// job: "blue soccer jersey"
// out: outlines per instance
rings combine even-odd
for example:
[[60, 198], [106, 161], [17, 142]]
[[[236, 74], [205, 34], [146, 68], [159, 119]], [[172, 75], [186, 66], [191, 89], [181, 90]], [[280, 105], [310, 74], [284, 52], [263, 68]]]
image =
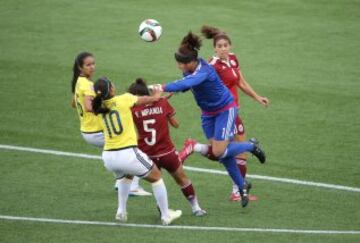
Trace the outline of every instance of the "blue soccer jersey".
[[213, 67], [204, 60], [200, 58], [199, 63], [196, 69], [193, 73], [185, 73], [183, 79], [177, 80], [170, 83], [164, 85], [164, 91], [169, 92], [173, 92], [186, 91], [191, 89], [198, 105], [204, 112], [212, 112], [220, 110], [226, 106], [234, 102], [232, 95], [228, 89], [226, 88]]

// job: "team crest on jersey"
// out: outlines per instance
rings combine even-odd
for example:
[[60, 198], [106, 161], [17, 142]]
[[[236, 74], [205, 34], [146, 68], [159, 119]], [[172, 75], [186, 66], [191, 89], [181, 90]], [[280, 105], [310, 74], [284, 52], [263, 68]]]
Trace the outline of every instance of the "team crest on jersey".
[[236, 62], [234, 60], [230, 60], [231, 67], [232, 66], [236, 66]]

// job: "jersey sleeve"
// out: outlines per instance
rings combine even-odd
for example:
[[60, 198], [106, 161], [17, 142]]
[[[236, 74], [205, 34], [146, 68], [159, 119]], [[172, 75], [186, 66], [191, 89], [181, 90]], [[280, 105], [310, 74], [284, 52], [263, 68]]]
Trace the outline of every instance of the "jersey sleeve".
[[169, 118], [175, 115], [176, 113], [175, 109], [174, 109], [168, 101], [167, 99], [164, 99], [164, 105], [166, 116]]
[[177, 92], [189, 90], [192, 87], [197, 85], [201, 83], [206, 79], [208, 75], [206, 72], [201, 72], [199, 71], [187, 76], [182, 79], [174, 81], [170, 83], [164, 85], [163, 89], [167, 92]]
[[138, 100], [138, 97], [129, 93], [125, 93], [123, 96], [125, 101], [124, 104], [125, 102], [126, 106], [131, 107], [129, 108], [133, 107]]

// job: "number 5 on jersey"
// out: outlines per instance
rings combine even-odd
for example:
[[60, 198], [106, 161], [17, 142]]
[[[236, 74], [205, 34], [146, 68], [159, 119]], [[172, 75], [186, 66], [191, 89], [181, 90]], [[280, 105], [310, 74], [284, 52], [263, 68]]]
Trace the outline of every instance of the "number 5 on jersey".
[[144, 139], [145, 143], [150, 146], [153, 146], [156, 142], [156, 130], [153, 128], [149, 127], [149, 125], [152, 125], [156, 123], [155, 119], [150, 119], [148, 120], [144, 120], [143, 123], [144, 131], [150, 133], [151, 133], [151, 135], [150, 140], [148, 137]]

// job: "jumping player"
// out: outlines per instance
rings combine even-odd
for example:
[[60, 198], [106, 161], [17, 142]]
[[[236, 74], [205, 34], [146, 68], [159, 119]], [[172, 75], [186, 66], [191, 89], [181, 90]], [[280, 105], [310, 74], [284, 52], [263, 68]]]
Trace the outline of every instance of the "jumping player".
[[[238, 92], [238, 88], [247, 95], [266, 107], [270, 103], [267, 97], [260, 96], [256, 92], [245, 79], [240, 69], [240, 65], [236, 55], [231, 52], [231, 45], [232, 43], [230, 37], [224, 32], [214, 27], [204, 26], [201, 29], [202, 34], [208, 39], [212, 39], [215, 55], [208, 61], [215, 69], [220, 78], [228, 89], [229, 89], [234, 98], [239, 110], [240, 106]], [[245, 129], [242, 120], [238, 114], [235, 121], [235, 134], [234, 141], [245, 141]], [[243, 177], [245, 178], [247, 170], [247, 155], [244, 153], [237, 156], [236, 158], [238, 166]], [[230, 198], [230, 200], [235, 201], [241, 200], [236, 184], [234, 184]], [[257, 198], [249, 196], [250, 201]], [[245, 180], [250, 188], [251, 184]], [[199, 145], [194, 148], [199, 150]]]
[[[73, 70], [73, 77], [71, 81], [71, 90], [74, 95], [72, 101], [72, 107], [77, 109], [80, 122], [80, 129], [82, 136], [87, 143], [100, 148], [103, 148], [104, 144], [104, 135], [100, 117], [95, 115], [93, 112], [91, 103], [95, 95], [93, 85], [92, 78], [95, 72], [95, 58], [90, 52], [83, 52], [78, 54], [74, 61]], [[135, 177], [132, 184], [130, 195], [139, 196], [148, 196], [152, 194], [145, 191], [139, 184], [139, 178]]]
[[237, 114], [237, 109], [236, 104], [229, 90], [223, 84], [213, 67], [204, 60], [198, 57], [198, 51], [202, 45], [199, 37], [190, 32], [183, 38], [178, 51], [174, 54], [179, 68], [183, 72], [184, 78], [162, 85], [154, 85], [153, 88], [162, 90], [168, 92], [182, 92], [191, 90], [198, 105], [202, 111], [201, 117], [203, 130], [206, 137], [210, 142], [212, 147], [206, 152], [219, 159], [226, 169], [234, 182], [238, 186], [241, 199], [241, 203], [244, 208], [248, 203], [248, 196], [244, 190], [244, 180], [237, 166], [235, 158], [238, 154], [245, 152], [252, 152], [263, 164], [265, 161], [265, 154], [256, 143], [246, 142], [233, 142], [234, 121]]
[[178, 210], [175, 211], [168, 209], [168, 204], [167, 191], [164, 183], [161, 177], [161, 173], [158, 168], [154, 165], [152, 160], [137, 147], [137, 137], [135, 127], [132, 116], [131, 109], [134, 105], [141, 105], [159, 101], [161, 93], [156, 91], [152, 96], [145, 96], [139, 97], [126, 93], [115, 97], [116, 92], [115, 87], [106, 77], [97, 80], [94, 86], [96, 95], [92, 102], [93, 112], [101, 116], [104, 129], [105, 139], [105, 143], [102, 157], [106, 168], [114, 173], [116, 177], [119, 181], [118, 186], [118, 208], [115, 218], [123, 222], [127, 222], [127, 215], [126, 206], [132, 179], [134, 175], [143, 178], [152, 184], [153, 192], [161, 214], [162, 225], [167, 225], [181, 216], [182, 212]]
[[[162, 98], [154, 103], [135, 106], [132, 109], [133, 118], [138, 131], [138, 145], [141, 151], [147, 154], [152, 159], [159, 169], [163, 168], [167, 170], [181, 188], [182, 192], [191, 205], [193, 216], [206, 216], [206, 211], [200, 208], [192, 183], [185, 174], [182, 164], [179, 159], [175, 148], [170, 137], [168, 124], [178, 129], [179, 124], [175, 116], [175, 110], [169, 103], [167, 98]], [[144, 80], [139, 77], [129, 88], [129, 93], [141, 97], [151, 95]]]

